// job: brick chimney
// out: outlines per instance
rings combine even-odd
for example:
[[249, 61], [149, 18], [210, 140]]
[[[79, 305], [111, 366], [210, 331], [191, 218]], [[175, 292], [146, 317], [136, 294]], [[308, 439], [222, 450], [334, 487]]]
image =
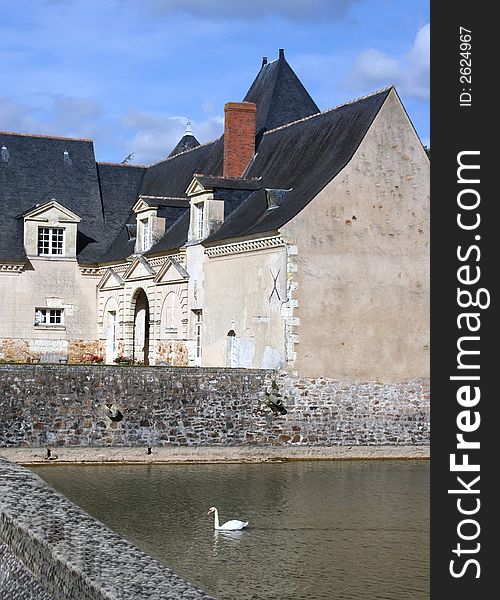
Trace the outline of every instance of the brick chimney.
[[241, 177], [244, 171], [254, 154], [255, 150], [256, 116], [256, 104], [249, 102], [230, 102], [225, 104], [224, 152], [223, 173], [224, 177]]

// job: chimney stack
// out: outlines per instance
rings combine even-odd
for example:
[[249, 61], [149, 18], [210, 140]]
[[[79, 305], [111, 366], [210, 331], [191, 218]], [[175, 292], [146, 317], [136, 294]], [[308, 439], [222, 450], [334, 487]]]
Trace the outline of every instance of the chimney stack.
[[256, 118], [256, 104], [249, 102], [230, 102], [225, 105], [224, 151], [223, 174], [224, 177], [241, 177], [247, 166], [254, 154], [255, 150]]

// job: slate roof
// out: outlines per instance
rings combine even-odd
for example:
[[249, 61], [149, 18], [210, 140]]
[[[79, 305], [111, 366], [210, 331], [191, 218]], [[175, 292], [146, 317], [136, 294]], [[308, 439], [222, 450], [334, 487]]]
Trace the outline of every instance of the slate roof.
[[210, 158], [216, 144], [216, 142], [211, 142], [195, 148], [159, 162], [151, 166], [147, 170], [140, 191], [140, 195], [153, 196], [186, 197], [186, 190], [192, 179], [194, 173], [205, 172], [212, 174], [212, 170], [210, 166]]
[[193, 176], [204, 188], [219, 189], [246, 190], [252, 190], [259, 189], [262, 185], [261, 177], [252, 179], [248, 178], [226, 178], [218, 176], [195, 174]]
[[182, 139], [168, 158], [148, 167], [122, 164], [96, 163], [91, 140], [7, 133], [0, 133], [0, 147], [4, 144], [10, 154], [7, 161], [0, 158], [0, 261], [24, 261], [22, 213], [35, 205], [54, 199], [81, 217], [78, 238], [78, 261], [83, 264], [114, 262], [130, 256], [134, 251], [136, 215], [131, 210], [141, 194], [145, 202], [159, 207], [158, 214], [166, 218], [167, 230], [164, 236], [147, 254], [176, 250], [186, 243], [189, 224], [189, 211], [186, 190], [195, 174], [202, 184], [213, 189], [215, 198], [224, 200], [225, 220], [220, 229], [206, 240], [205, 244], [277, 230], [297, 214], [349, 162], [390, 91], [385, 90], [354, 102], [321, 113], [288, 64], [280, 50], [280, 57], [270, 63], [264, 62], [244, 100], [257, 103], [258, 149], [243, 178], [229, 179], [221, 177], [223, 162], [223, 138], [204, 144], [181, 150]]
[[[16, 216], [37, 204], [43, 204], [53, 199], [80, 216], [82, 220], [79, 225], [78, 250], [83, 260], [94, 261], [105, 243], [104, 226], [104, 218], [99, 189], [98, 176], [92, 141], [84, 139], [74, 139], [6, 133], [0, 133], [0, 145], [7, 148], [9, 156], [8, 161], [0, 160], [0, 260], [22, 261], [26, 259], [23, 244], [23, 219]], [[64, 151], [68, 152], [66, 161], [64, 157]]]
[[[319, 109], [287, 62], [281, 50], [279, 58], [262, 66], [243, 101], [253, 102], [257, 105], [256, 120], [256, 147], [260, 142], [263, 132], [319, 112]], [[186, 152], [173, 156], [174, 150], [166, 160], [157, 163], [148, 169], [141, 192], [142, 194], [161, 195], [183, 195], [192, 178], [193, 173], [215, 176], [221, 176], [223, 171], [223, 158], [224, 136], [222, 135], [219, 139]]]
[[185, 245], [188, 237], [189, 224], [190, 220], [190, 212], [188, 208], [167, 230], [163, 238], [148, 251], [144, 253], [147, 256], [155, 255], [163, 252], [174, 251]]
[[284, 57], [284, 50], [279, 50], [279, 58], [269, 63], [263, 62], [260, 71], [243, 100], [257, 104], [256, 127], [257, 137], [265, 130], [269, 130], [313, 114], [321, 112]]
[[194, 135], [186, 133], [181, 139], [169, 155], [169, 158], [174, 156], [180, 153], [194, 148], [200, 145], [200, 144]]
[[[302, 210], [349, 162], [363, 139], [391, 89], [387, 89], [356, 101], [265, 133], [256, 156], [248, 173], [248, 177], [262, 177], [262, 187], [252, 193], [215, 233], [205, 240], [204, 244], [260, 233], [276, 231]], [[265, 188], [289, 190], [277, 207], [269, 209]]]

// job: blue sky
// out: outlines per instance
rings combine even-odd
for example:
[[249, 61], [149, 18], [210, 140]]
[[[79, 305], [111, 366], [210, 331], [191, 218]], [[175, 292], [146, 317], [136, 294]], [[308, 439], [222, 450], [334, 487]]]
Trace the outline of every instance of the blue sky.
[[0, 0], [0, 130], [93, 138], [97, 160], [119, 162], [134, 152], [133, 163], [149, 164], [165, 157], [184, 133], [187, 116], [191, 119], [193, 132], [202, 144], [222, 134], [224, 102], [242, 100], [260, 67], [262, 57], [277, 58], [279, 48], [285, 48], [285, 56], [322, 111], [394, 83], [424, 144], [429, 144], [429, 6], [427, 0], [257, 0], [249, 1], [225, 0]]

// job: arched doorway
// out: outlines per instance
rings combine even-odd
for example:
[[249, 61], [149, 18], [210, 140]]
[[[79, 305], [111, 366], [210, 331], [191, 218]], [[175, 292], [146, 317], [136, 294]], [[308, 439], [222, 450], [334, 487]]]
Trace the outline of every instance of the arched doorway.
[[141, 287], [134, 296], [135, 303], [134, 308], [133, 335], [133, 353], [132, 357], [135, 362], [142, 362], [146, 365], [149, 364], [149, 349], [150, 327], [150, 317], [149, 302], [145, 292]]

